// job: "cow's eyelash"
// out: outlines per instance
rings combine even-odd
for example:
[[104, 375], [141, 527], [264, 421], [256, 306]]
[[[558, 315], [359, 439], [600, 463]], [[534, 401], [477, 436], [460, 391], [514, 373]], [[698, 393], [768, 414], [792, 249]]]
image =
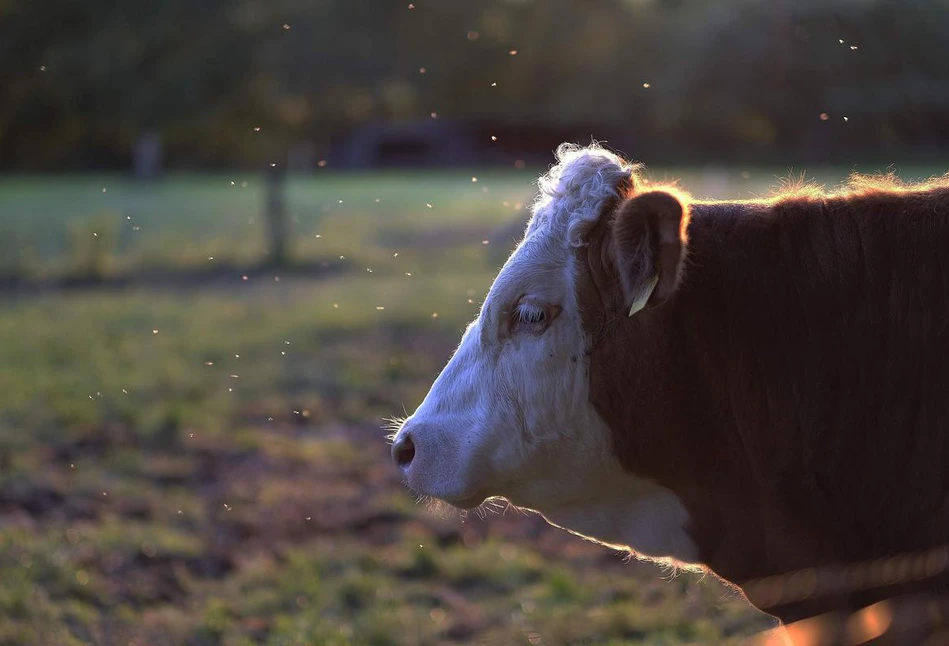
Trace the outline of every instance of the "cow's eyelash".
[[516, 310], [516, 315], [518, 322], [529, 324], [539, 324], [544, 322], [547, 314], [544, 308], [529, 303], [525, 303], [518, 306]]

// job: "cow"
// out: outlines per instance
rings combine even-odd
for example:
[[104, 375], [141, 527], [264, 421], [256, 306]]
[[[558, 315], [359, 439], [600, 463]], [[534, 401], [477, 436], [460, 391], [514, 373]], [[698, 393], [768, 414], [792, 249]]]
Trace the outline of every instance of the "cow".
[[700, 568], [734, 585], [752, 604], [787, 624], [837, 611], [854, 611], [899, 595], [942, 596], [949, 588], [949, 176], [907, 185], [891, 176], [856, 176], [831, 193], [810, 185], [793, 187], [761, 200], [697, 201], [676, 185], [650, 184], [637, 166], [596, 144], [560, 146], [556, 163], [543, 178], [522, 240], [501, 269], [474, 320], [423, 401], [392, 438], [391, 454], [411, 491], [468, 510], [495, 496], [541, 514], [549, 523], [604, 545], [673, 566]]

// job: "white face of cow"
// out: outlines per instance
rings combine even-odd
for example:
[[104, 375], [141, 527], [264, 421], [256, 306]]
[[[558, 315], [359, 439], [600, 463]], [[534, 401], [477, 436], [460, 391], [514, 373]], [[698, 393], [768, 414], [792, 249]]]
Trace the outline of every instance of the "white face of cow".
[[575, 249], [585, 231], [617, 195], [617, 188], [632, 168], [602, 148], [563, 148], [559, 151], [560, 163], [541, 182], [542, 192], [525, 237], [499, 273], [476, 320], [469, 325], [456, 352], [414, 414], [407, 419], [394, 439], [393, 454], [412, 490], [462, 508], [474, 508], [491, 496], [503, 496], [515, 504], [542, 512], [550, 521], [612, 545], [631, 547], [640, 553], [689, 560], [694, 550], [682, 529], [686, 514], [670, 492], [661, 491], [638, 501], [630, 494], [646, 485], [623, 471], [612, 456], [609, 431], [590, 403], [587, 352], [592, 340], [583, 327], [576, 296]]
[[401, 429], [396, 445], [411, 437], [415, 456], [404, 468], [409, 487], [461, 507], [475, 507], [491, 495], [503, 495], [516, 504], [531, 506], [571, 495], [567, 476], [577, 460], [602, 460], [607, 451], [606, 436], [588, 402], [584, 357], [585, 339], [572, 287], [572, 268], [567, 249], [550, 244], [543, 234], [534, 233], [524, 240], [503, 268], [490, 291], [478, 319], [469, 325], [454, 356], [435, 382], [426, 398]]

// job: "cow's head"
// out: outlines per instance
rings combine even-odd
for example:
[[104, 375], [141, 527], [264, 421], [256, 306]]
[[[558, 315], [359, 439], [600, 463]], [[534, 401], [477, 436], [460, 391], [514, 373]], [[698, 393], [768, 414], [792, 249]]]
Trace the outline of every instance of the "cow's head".
[[[684, 528], [689, 518], [673, 493], [649, 484], [619, 466], [609, 431], [590, 400], [590, 353], [598, 335], [609, 333], [610, 321], [668, 297], [677, 284], [684, 247], [681, 238], [683, 211], [679, 201], [666, 192], [640, 192], [634, 166], [598, 146], [583, 148], [563, 145], [558, 151], [558, 163], [540, 182], [540, 191], [524, 238], [496, 277], [477, 319], [467, 327], [458, 349], [417, 410], [404, 423], [394, 439], [392, 454], [412, 490], [462, 508], [474, 508], [491, 496], [502, 496], [516, 505], [539, 511], [551, 522], [611, 545], [631, 548], [642, 554], [688, 561], [695, 558], [694, 547]], [[588, 253], [610, 266], [608, 285], [591, 281]], [[590, 289], [608, 292], [596, 297], [605, 309], [595, 322], [584, 311]], [[592, 230], [599, 230], [597, 249], [586, 247]]]

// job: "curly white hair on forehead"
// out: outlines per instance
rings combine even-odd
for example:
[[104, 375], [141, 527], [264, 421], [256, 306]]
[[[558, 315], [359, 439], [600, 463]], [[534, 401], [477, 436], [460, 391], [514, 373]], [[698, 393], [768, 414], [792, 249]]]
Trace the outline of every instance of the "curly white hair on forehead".
[[538, 180], [539, 193], [532, 207], [532, 215], [527, 228], [527, 238], [539, 230], [563, 240], [569, 246], [576, 247], [583, 246], [585, 233], [599, 219], [608, 203], [620, 197], [621, 187], [633, 180], [640, 166], [629, 162], [595, 142], [588, 146], [566, 143], [560, 145], [556, 152], [557, 163]]

